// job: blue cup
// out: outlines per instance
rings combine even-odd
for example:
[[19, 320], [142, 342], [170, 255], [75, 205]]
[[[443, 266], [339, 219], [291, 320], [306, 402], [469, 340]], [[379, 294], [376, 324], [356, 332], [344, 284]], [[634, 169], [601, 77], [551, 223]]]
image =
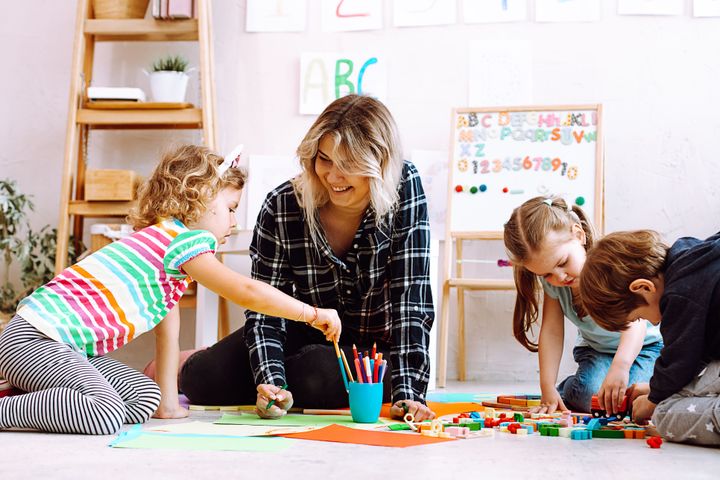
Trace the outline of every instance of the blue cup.
[[349, 385], [349, 402], [351, 414], [354, 422], [359, 423], [377, 423], [382, 405], [383, 389], [383, 383], [363, 383], [351, 382]]

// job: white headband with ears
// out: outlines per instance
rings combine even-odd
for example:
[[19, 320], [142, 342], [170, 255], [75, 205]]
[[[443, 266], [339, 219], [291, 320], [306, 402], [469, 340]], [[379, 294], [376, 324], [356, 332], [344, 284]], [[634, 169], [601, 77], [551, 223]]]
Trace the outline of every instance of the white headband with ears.
[[222, 164], [218, 167], [219, 175], [221, 176], [230, 168], [236, 168], [239, 164], [240, 157], [242, 152], [244, 148], [244, 144], [240, 144], [232, 150], [230, 154], [226, 155]]

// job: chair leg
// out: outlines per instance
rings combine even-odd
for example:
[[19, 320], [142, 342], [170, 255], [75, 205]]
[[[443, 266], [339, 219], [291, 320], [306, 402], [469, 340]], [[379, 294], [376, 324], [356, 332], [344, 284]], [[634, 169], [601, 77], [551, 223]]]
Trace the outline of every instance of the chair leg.
[[442, 304], [441, 308], [439, 329], [438, 350], [438, 379], [437, 384], [438, 388], [443, 388], [446, 386], [447, 364], [448, 334], [449, 312], [449, 299], [450, 289], [449, 282], [445, 281], [443, 284], [442, 297]]
[[466, 381], [465, 337], [465, 327], [464, 288], [457, 288], [458, 312], [458, 358], [458, 375], [460, 381]]

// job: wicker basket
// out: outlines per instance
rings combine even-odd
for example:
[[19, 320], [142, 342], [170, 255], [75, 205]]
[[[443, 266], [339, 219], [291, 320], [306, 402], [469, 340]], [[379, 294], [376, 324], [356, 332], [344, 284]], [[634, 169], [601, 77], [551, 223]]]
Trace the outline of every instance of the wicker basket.
[[93, 6], [94, 18], [101, 19], [116, 19], [139, 18], [144, 18], [149, 4], [149, 0], [93, 0], [92, 4]]

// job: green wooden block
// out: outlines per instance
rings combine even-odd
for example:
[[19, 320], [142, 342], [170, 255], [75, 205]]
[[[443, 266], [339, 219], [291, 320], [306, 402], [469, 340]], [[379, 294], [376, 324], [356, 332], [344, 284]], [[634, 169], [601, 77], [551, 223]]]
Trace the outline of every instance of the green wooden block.
[[601, 429], [599, 430], [593, 430], [593, 438], [601, 438], [620, 439], [624, 439], [625, 437], [623, 430], [605, 430]]

